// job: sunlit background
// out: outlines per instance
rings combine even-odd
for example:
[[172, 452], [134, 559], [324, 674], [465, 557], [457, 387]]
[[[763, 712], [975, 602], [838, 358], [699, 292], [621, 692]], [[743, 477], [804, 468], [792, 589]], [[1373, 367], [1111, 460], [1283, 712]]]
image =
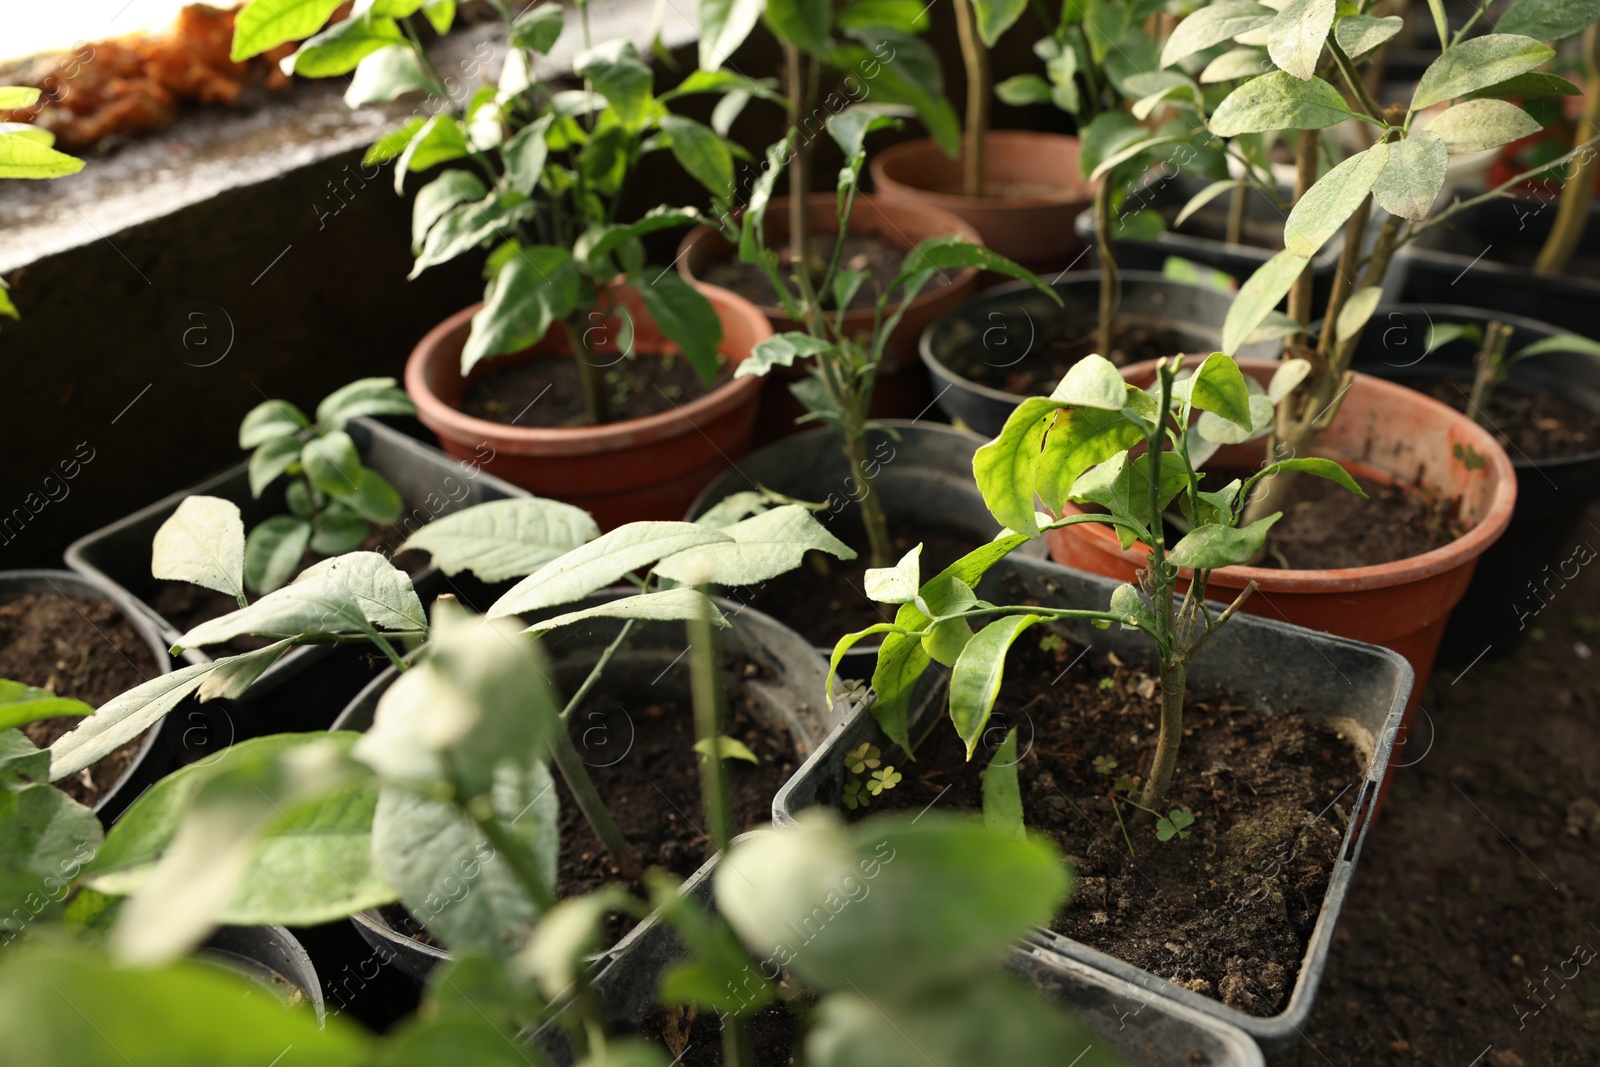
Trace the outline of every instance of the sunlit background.
[[170, 27], [186, 0], [0, 0], [0, 60], [26, 56], [45, 51], [69, 49], [76, 43], [142, 32], [161, 31]]

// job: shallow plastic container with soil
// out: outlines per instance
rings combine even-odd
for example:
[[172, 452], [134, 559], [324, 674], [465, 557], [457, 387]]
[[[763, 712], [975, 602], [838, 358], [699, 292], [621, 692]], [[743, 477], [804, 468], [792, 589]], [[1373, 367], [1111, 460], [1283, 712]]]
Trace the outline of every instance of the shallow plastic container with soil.
[[[1064, 307], [1024, 282], [997, 286], [942, 317], [923, 332], [918, 350], [932, 377], [937, 404], [950, 420], [960, 420], [987, 439], [997, 436], [1011, 412], [1026, 395], [1049, 395], [1071, 364], [1090, 351], [1085, 342], [1097, 326], [1100, 273], [1082, 272], [1056, 280], [1051, 285]], [[1151, 271], [1129, 271], [1122, 273], [1122, 300], [1116, 320], [1119, 338], [1132, 331], [1160, 349], [1146, 353], [1143, 346], [1128, 354], [1127, 362], [1186, 353], [1203, 356], [1220, 347], [1221, 331], [1233, 294], [1169, 279]], [[1270, 358], [1278, 352], [1278, 342], [1260, 342], [1239, 347], [1239, 358]]]
[[[843, 716], [843, 704], [831, 712], [823, 699], [827, 663], [796, 634], [759, 612], [724, 600], [716, 601], [732, 625], [718, 632], [722, 662], [747, 664], [746, 678], [728, 679], [744, 696], [738, 709], [774, 746], [792, 745], [787, 761], [797, 768]], [[597, 778], [626, 761], [639, 734], [634, 718], [652, 715], [649, 700], [675, 704], [683, 719], [683, 751], [690, 753], [693, 740], [686, 640], [682, 623], [639, 622], [573, 718], [574, 743]], [[598, 619], [552, 632], [541, 640], [551, 658], [558, 694], [570, 695], [584, 679], [604, 648], [617, 636], [621, 620]], [[450, 953], [398, 930], [380, 911], [367, 911], [352, 917], [363, 938], [400, 970], [421, 980]], [[664, 773], [660, 761], [633, 759], [628, 781], [642, 790], [655, 789], [644, 809], [664, 827], [678, 819], [701, 825], [696, 791], [680, 813], [652, 780]], [[380, 700], [397, 673], [392, 668], [372, 681], [333, 723], [335, 729], [365, 731]], [[666, 865], [680, 876], [692, 874], [705, 855], [683, 856], [675, 844], [672, 856], [653, 854], [647, 841], [631, 840], [645, 866]], [[575, 604], [527, 616], [530, 622], [632, 594], [634, 590], [602, 592]], [[562, 833], [592, 834], [563, 793]], [[630, 826], [628, 815], [602, 781], [595, 782], [627, 836]], [[771, 797], [747, 806], [750, 826], [765, 822]], [[729, 762], [738, 804], [739, 775], [747, 769], [740, 761]], [[595, 856], [603, 856], [598, 841], [591, 842]]]
[[219, 926], [196, 951], [196, 956], [258, 984], [289, 1007], [305, 1004], [310, 1006], [320, 1022], [326, 1019], [325, 1003], [319, 977], [311, 958], [297, 939], [283, 926]]
[[[1215, 635], [1189, 671], [1190, 695], [1210, 689], [1225, 690], [1250, 712], [1273, 718], [1293, 714], [1310, 726], [1340, 732], [1353, 743], [1362, 769], [1328, 811], [1348, 813], [1322, 898], [1287, 995], [1272, 1015], [1252, 1015], [1079, 942], [1040, 928], [1034, 936], [1041, 949], [1076, 961], [1243, 1029], [1268, 1049], [1294, 1044], [1309, 1017], [1336, 926], [1375, 807], [1414, 677], [1408, 662], [1389, 650], [1241, 614]], [[977, 588], [978, 597], [997, 603], [1035, 602], [1058, 606], [1103, 608], [1118, 583], [1042, 561], [1014, 557], [996, 566]], [[846, 777], [843, 754], [867, 742], [891, 749], [867, 708], [840, 725], [773, 803], [776, 823], [792, 822], [795, 812], [817, 804], [840, 807]], [[1151, 647], [1144, 634], [1115, 627], [1103, 632], [1083, 623], [1062, 625], [1068, 640], [1101, 656], [1111, 652], [1130, 665], [1150, 664]], [[1217, 771], [1185, 762], [1196, 746], [1191, 735], [1178, 755], [1178, 781]], [[1241, 883], [1232, 899], [1224, 887], [1204, 887], [1221, 902], [1243, 898], [1250, 887]], [[912, 724], [913, 739], [930, 729], [953, 730], [949, 723], [930, 720]], [[1139, 848], [1183, 848], [1182, 842], [1157, 843], [1145, 827]], [[1106, 814], [1101, 831], [1120, 842], [1115, 819]], [[1202, 918], [1209, 903], [1195, 907]], [[1096, 753], [1082, 752], [1085, 763]], [[982, 764], [969, 767], [976, 776]], [[932, 714], [943, 716], [942, 704]]]
[[[1566, 454], [1534, 455], [1511, 442], [1506, 449], [1516, 475], [1517, 499], [1506, 533], [1483, 553], [1466, 593], [1453, 611], [1438, 654], [1442, 662], [1461, 665], [1483, 654], [1507, 655], [1525, 639], [1546, 599], [1557, 594], [1574, 575], [1566, 565], [1579, 562], [1566, 551], [1587, 507], [1600, 495], [1600, 433], [1589, 432], [1585, 442], [1560, 450]], [[1378, 308], [1356, 354], [1356, 369], [1417, 388], [1429, 385], [1444, 386], [1444, 400], [1463, 411], [1471, 391], [1475, 345], [1460, 340], [1423, 355], [1429, 325], [1501, 322], [1514, 327], [1506, 350], [1512, 353], [1537, 340], [1568, 332], [1540, 321], [1471, 307], [1442, 305], [1391, 305]], [[1508, 381], [1496, 388], [1500, 396], [1517, 393], [1546, 398], [1600, 424], [1600, 359], [1576, 353], [1550, 353], [1515, 363]], [[1491, 411], [1491, 432], [1515, 429], [1504, 415]]]
[[[283, 497], [286, 481], [282, 478], [257, 499], [251, 497], [245, 461], [75, 541], [66, 551], [66, 562], [75, 571], [109, 583], [134, 602], [168, 648], [192, 625], [237, 609], [226, 595], [151, 577], [151, 547], [156, 532], [187, 496], [210, 494], [239, 505], [247, 531], [266, 518], [287, 510]], [[324, 729], [384, 661], [365, 647], [310, 645], [291, 650], [264, 673], [241, 702], [215, 702], [200, 706], [209, 735], [225, 744], [264, 732]], [[436, 518], [479, 503], [529, 493], [481, 470], [477, 464], [456, 460], [373, 419], [352, 419], [347, 428], [366, 465], [378, 471], [397, 489], [408, 510], [397, 524], [382, 531], [386, 540], [377, 550], [390, 555], [417, 529]], [[424, 603], [455, 584], [423, 557], [407, 556], [417, 563], [412, 582]], [[165, 617], [151, 604], [186, 589], [197, 596], [192, 616]], [[223, 655], [225, 651], [200, 649], [185, 655]]]
[[[126, 756], [120, 756], [121, 748], [86, 770], [91, 774], [90, 794], [84, 799], [107, 826], [145, 789], [180, 764], [185, 750], [185, 735], [189, 725], [182, 714], [172, 713], [128, 743]], [[28, 596], [74, 599], [78, 601], [100, 601], [112, 605], [132, 629], [158, 675], [172, 672], [172, 664], [165, 641], [153, 623], [124, 592], [99, 579], [67, 571], [43, 570], [0, 571], [0, 606]], [[107, 654], [132, 666], [133, 681], [119, 692], [143, 682], [143, 671], [74, 603], [73, 621], [81, 617], [86, 640], [96, 646], [110, 644]], [[75, 691], [71, 685], [58, 682], [53, 688], [63, 696], [84, 699], [96, 707], [118, 694], [115, 691], [96, 698]], [[91, 776], [109, 761], [122, 762], [126, 764], [115, 768], [112, 782], [102, 783]], [[9, 679], [38, 687], [45, 687], [55, 673], [53, 669], [45, 675]], [[97, 648], [89, 647], [75, 650], [80, 657], [77, 667], [91, 662]], [[18, 651], [14, 643], [7, 652]]]
[[[1044, 993], [1068, 1006], [1129, 1064], [1203, 1064], [1209, 1067], [1259, 1067], [1263, 1062], [1257, 1045], [1240, 1029], [1191, 1007], [1145, 992], [1136, 984], [1030, 945], [1016, 949], [1006, 964]], [[666, 969], [689, 955], [674, 929], [654, 924], [637, 931], [615, 949], [611, 961], [596, 975], [593, 987], [610, 1030], [619, 1033], [637, 1033], [656, 1007], [659, 979]], [[711, 882], [717, 860], [712, 860], [685, 883], [681, 891], [709, 910], [716, 910]], [[537, 1033], [536, 1039], [558, 1064], [569, 1065], [573, 1057], [563, 1031], [549, 1024]], [[1081, 1050], [1062, 1049], [1061, 1063], [1068, 1065]]]

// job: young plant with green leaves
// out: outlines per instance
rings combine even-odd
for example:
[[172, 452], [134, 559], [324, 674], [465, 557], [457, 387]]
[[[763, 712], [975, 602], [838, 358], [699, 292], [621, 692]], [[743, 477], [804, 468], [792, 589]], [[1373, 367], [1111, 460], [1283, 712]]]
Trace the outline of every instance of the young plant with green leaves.
[[1488, 413], [1494, 389], [1509, 379], [1513, 367], [1522, 360], [1548, 354], [1568, 353], [1600, 358], [1600, 342], [1570, 334], [1551, 336], [1522, 346], [1512, 353], [1507, 351], [1514, 332], [1512, 325], [1493, 320], [1484, 327], [1471, 323], [1431, 323], [1425, 343], [1425, 354], [1430, 354], [1457, 340], [1478, 346], [1473, 362], [1474, 376], [1468, 403], [1468, 415], [1483, 426], [1494, 429]]
[[[365, 541], [375, 525], [394, 524], [404, 505], [397, 491], [380, 473], [363, 465], [357, 447], [345, 428], [352, 418], [376, 415], [415, 415], [416, 407], [391, 377], [359, 379], [331, 393], [318, 405], [314, 422], [289, 401], [269, 399], [250, 411], [240, 425], [239, 447], [252, 451], [249, 463], [250, 494], [257, 499], [282, 476], [290, 479], [284, 494], [289, 513], [269, 517], [250, 531], [244, 546], [244, 582], [251, 592], [265, 594], [282, 586], [294, 576], [307, 549], [322, 558], [352, 551]], [[154, 566], [157, 578], [163, 575], [162, 534], [158, 534]], [[162, 528], [171, 537], [170, 527], [183, 521], [177, 516]]]
[[[827, 123], [848, 161], [839, 176], [837, 201], [838, 234], [815, 287], [808, 273], [796, 271], [786, 281], [779, 253], [765, 244], [765, 214], [777, 171], [770, 167], [756, 181], [748, 207], [728, 235], [738, 243], [742, 260], [759, 266], [775, 289], [787, 314], [805, 329], [781, 333], [758, 344], [750, 357], [741, 363], [735, 375], [763, 374], [775, 366], [791, 367], [797, 359], [809, 360], [810, 377], [789, 387], [808, 411], [802, 420], [818, 420], [838, 432], [854, 478], [863, 490], [859, 501], [873, 566], [886, 566], [892, 557], [892, 542], [882, 502], [874, 488], [865, 435], [874, 426], [868, 415], [876, 379], [889, 339], [913, 300], [940, 272], [974, 267], [1026, 280], [1059, 302], [1059, 297], [1035, 275], [1002, 256], [958, 236], [927, 238], [907, 253], [895, 278], [877, 293], [871, 332], [859, 337], [846, 330], [845, 313], [871, 275], [843, 264], [844, 245], [865, 159], [864, 140], [868, 133], [897, 121], [877, 105], [864, 105], [844, 110]], [[787, 142], [780, 142], [768, 150], [768, 161], [776, 160]]]
[[[1506, 194], [1530, 179], [1591, 150], [1599, 133], [1560, 158], [1483, 193], [1434, 211], [1451, 156], [1492, 149], [1537, 132], [1541, 124], [1511, 100], [1577, 92], [1570, 82], [1540, 70], [1556, 53], [1542, 41], [1566, 37], [1594, 23], [1600, 12], [1591, 5], [1522, 0], [1501, 15], [1492, 33], [1469, 36], [1487, 9], [1479, 9], [1451, 34], [1442, 4], [1430, 3], [1429, 12], [1445, 48], [1424, 73], [1409, 103], [1383, 108], [1371, 97], [1356, 60], [1401, 30], [1402, 16], [1373, 17], [1365, 5], [1343, 6], [1332, 0], [1296, 0], [1278, 12], [1239, 0], [1228, 0], [1197, 10], [1174, 33], [1186, 46], [1163, 53], [1167, 65], [1228, 41], [1251, 48], [1262, 46], [1273, 69], [1243, 82], [1211, 112], [1209, 128], [1218, 137], [1298, 130], [1296, 203], [1285, 224], [1285, 247], [1244, 282], [1224, 324], [1222, 349], [1232, 353], [1287, 296], [1296, 331], [1286, 339], [1285, 356], [1306, 360], [1310, 370], [1278, 404], [1268, 457], [1309, 455], [1317, 434], [1333, 422], [1347, 387], [1355, 345], [1381, 296], [1381, 287], [1396, 249], [1471, 206]], [[1310, 259], [1343, 227], [1347, 236], [1321, 335], [1310, 337]], [[1369, 127], [1373, 143], [1319, 175], [1322, 130], [1354, 118]], [[1247, 505], [1251, 522], [1280, 509], [1291, 484], [1292, 471], [1264, 482]], [[1369, 248], [1363, 240], [1374, 205], [1389, 214]]]
[[[1180, 358], [1162, 361], [1149, 391], [1128, 384], [1109, 361], [1092, 354], [1073, 366], [1050, 397], [1029, 397], [1013, 412], [998, 438], [979, 449], [974, 458], [975, 477], [988, 507], [1006, 532], [925, 582], [919, 574], [920, 545], [891, 569], [868, 572], [867, 595], [897, 608], [896, 619], [841, 638], [832, 656], [835, 669], [846, 650], [871, 633], [884, 635], [873, 677], [873, 715], [889, 739], [911, 754], [907, 714], [912, 688], [933, 661], [951, 668], [949, 711], [970, 758], [977, 750], [1000, 690], [1007, 654], [1018, 637], [1035, 624], [1071, 619], [1142, 630], [1156, 647], [1161, 705], [1157, 748], [1137, 805], [1157, 813], [1171, 782], [1180, 747], [1188, 671], [1207, 642], [1254, 591], [1253, 583], [1218, 614], [1205, 599], [1210, 571], [1254, 558], [1278, 515], [1243, 523], [1244, 501], [1258, 482], [1284, 469], [1309, 472], [1361, 493], [1346, 471], [1328, 459], [1286, 459], [1216, 490], [1200, 490], [1199, 463], [1220, 445], [1248, 434], [1272, 403], [1269, 395], [1256, 392], [1230, 357], [1215, 352], [1187, 376], [1179, 378]], [[1117, 587], [1106, 610], [988, 603], [975, 592], [984, 574], [1013, 550], [1047, 531], [1083, 523], [1112, 526], [1124, 547], [1148, 546], [1138, 583]], [[1022, 825], [1015, 761], [1000, 753], [985, 776], [985, 807], [1001, 825]], [[1175, 502], [1189, 531], [1169, 547], [1162, 516]], [[1067, 501], [1104, 508], [1059, 519], [1035, 511], [1036, 496], [1052, 514]], [[970, 620], [989, 619], [976, 633]], [[1188, 579], [1180, 602], [1180, 576]]]
[[[85, 165], [82, 160], [54, 149], [54, 135], [48, 130], [25, 123], [0, 123], [0, 178], [45, 180], [75, 174]], [[0, 111], [12, 111], [34, 107], [41, 94], [38, 88], [0, 85]], [[0, 277], [0, 315], [15, 319], [20, 317], [20, 313], [10, 298], [7, 283]]]
[[[514, 15], [509, 4], [492, 5], [505, 23], [507, 48], [497, 84], [473, 87], [463, 100], [430, 59], [413, 24], [419, 12], [442, 34], [452, 23], [455, 3], [388, 0], [355, 5], [346, 17], [323, 29], [338, 3], [255, 0], [238, 15], [232, 55], [238, 60], [304, 37], [285, 67], [307, 77], [353, 76], [346, 100], [354, 106], [390, 101], [415, 90], [427, 93], [429, 116], [417, 115], [377, 141], [365, 156], [368, 164], [393, 163], [396, 192], [401, 192], [406, 175], [454, 164], [416, 192], [411, 240], [417, 259], [411, 276], [478, 249], [489, 249], [484, 307], [474, 316], [460, 364], [463, 376], [484, 358], [525, 350], [564, 323], [567, 347], [577, 359], [590, 423], [609, 421], [608, 353], [631, 353], [632, 324], [613, 289], [624, 281], [638, 293], [648, 313], [709, 386], [720, 370], [721, 323], [707, 299], [673, 271], [646, 265], [643, 236], [700, 220], [696, 212], [662, 205], [633, 222], [618, 221], [617, 208], [629, 178], [645, 154], [665, 149], [716, 197], [731, 197], [738, 147], [704, 125], [667, 109], [672, 100], [696, 93], [736, 93], [735, 102], [768, 90], [737, 75], [692, 76], [667, 94], [654, 95], [652, 72], [631, 42], [621, 39], [590, 46], [586, 5], [581, 3], [583, 46], [573, 63], [586, 88], [562, 90], [534, 78], [537, 57], [549, 53], [564, 30], [563, 6], [551, 0]], [[605, 346], [606, 359], [589, 350]]]

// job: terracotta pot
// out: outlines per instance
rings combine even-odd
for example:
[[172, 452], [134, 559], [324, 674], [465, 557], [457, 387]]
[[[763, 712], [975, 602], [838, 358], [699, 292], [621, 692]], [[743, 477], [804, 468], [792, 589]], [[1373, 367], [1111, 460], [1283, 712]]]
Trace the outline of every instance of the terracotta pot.
[[[978, 271], [967, 269], [947, 275], [948, 284], [924, 287], [888, 339], [884, 363], [879, 370], [870, 413], [873, 418], [915, 417], [924, 412], [933, 397], [916, 355], [917, 340], [926, 326], [968, 299], [977, 286]], [[927, 238], [956, 234], [981, 244], [979, 232], [956, 216], [935, 208], [909, 204], [886, 204], [877, 198], [862, 196], [856, 199], [848, 225], [852, 234], [876, 236], [905, 251]], [[805, 429], [793, 424], [805, 411], [789, 390], [787, 384], [807, 376], [803, 366], [779, 368], [767, 376], [757, 433], [761, 444]], [[712, 228], [699, 225], [686, 234], [679, 248], [678, 270], [687, 279], [698, 282], [712, 265], [735, 254], [734, 246]], [[823, 193], [809, 196], [811, 230], [820, 236], [838, 234], [836, 197]], [[781, 247], [789, 235], [788, 197], [778, 197], [771, 200], [766, 215], [765, 235], [770, 247]], [[852, 336], [870, 336], [875, 312], [869, 309], [845, 312], [844, 332]], [[802, 329], [779, 305], [760, 305], [775, 333]]]
[[[458, 370], [477, 304], [450, 317], [426, 335], [408, 360], [404, 381], [422, 422], [436, 433], [445, 452], [462, 459], [471, 458], [488, 472], [538, 494], [589, 509], [604, 530], [634, 520], [679, 518], [706, 482], [749, 451], [762, 379], [736, 378], [674, 410], [640, 418], [581, 428], [524, 428], [472, 417], [458, 409], [468, 385], [512, 361], [522, 361], [541, 355], [571, 355], [565, 325], [553, 329], [540, 343], [523, 352], [483, 361], [464, 379]], [[709, 285], [697, 285], [716, 311], [724, 329], [720, 353], [735, 364], [773, 332], [758, 308], [736, 295]], [[645, 312], [642, 299], [629, 287], [620, 287], [614, 300], [633, 316], [635, 357], [652, 359], [676, 350]]]
[[[1479, 556], [1507, 529], [1516, 499], [1516, 477], [1508, 456], [1489, 433], [1449, 407], [1396, 384], [1357, 373], [1334, 425], [1318, 437], [1315, 453], [1336, 460], [1354, 473], [1392, 484], [1419, 484], [1424, 491], [1459, 501], [1460, 519], [1472, 525], [1466, 534], [1441, 548], [1407, 559], [1356, 568], [1308, 570], [1237, 566], [1212, 571], [1208, 590], [1216, 600], [1231, 600], [1253, 579], [1259, 588], [1241, 610], [1390, 648], [1408, 658], [1418, 677], [1411, 699], [1413, 706], [1424, 687], [1451, 610], [1468, 588]], [[1144, 563], [1147, 547], [1138, 543], [1125, 552], [1108, 526], [1084, 524], [1048, 533], [1052, 557], [1065, 565], [1130, 582]], [[1222, 449], [1211, 462], [1216, 467], [1259, 466], [1264, 457], [1264, 440]], [[1272, 361], [1241, 361], [1243, 371], [1266, 385], [1277, 364]], [[1123, 368], [1128, 381], [1144, 386], [1154, 379], [1154, 363], [1146, 362]], [[1453, 454], [1457, 448], [1474, 450], [1484, 462], [1473, 470]], [[1180, 579], [1180, 589], [1187, 588], [1187, 569]]]
[[1023, 131], [989, 131], [983, 138], [985, 183], [999, 195], [974, 198], [962, 194], [962, 159], [949, 157], [929, 138], [897, 144], [877, 154], [869, 164], [876, 194], [881, 201], [933, 207], [955, 214], [976, 228], [989, 248], [1029, 267], [1065, 269], [1086, 247], [1073, 228], [1076, 216], [1093, 205], [1094, 185], [1080, 175], [1078, 137]]

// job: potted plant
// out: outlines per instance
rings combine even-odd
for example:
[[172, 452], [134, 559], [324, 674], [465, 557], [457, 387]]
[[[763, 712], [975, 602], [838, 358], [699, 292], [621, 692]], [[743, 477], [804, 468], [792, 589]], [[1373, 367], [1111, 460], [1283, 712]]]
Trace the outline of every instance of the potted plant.
[[[20, 124], [8, 123], [0, 132], [0, 178], [44, 180], [74, 174], [83, 168], [83, 161], [54, 149], [54, 135], [47, 130]], [[14, 86], [0, 86], [0, 110], [7, 111], [26, 109], [36, 104], [41, 94], [38, 88]], [[0, 316], [18, 318], [20, 313], [9, 295], [6, 283], [0, 278]]]
[[[587, 507], [606, 528], [635, 517], [677, 515], [715, 470], [747, 449], [758, 383], [728, 381], [731, 369], [768, 330], [753, 306], [728, 293], [689, 285], [671, 271], [646, 265], [643, 236], [695, 220], [695, 213], [663, 206], [630, 223], [617, 219], [617, 200], [641, 156], [665, 145], [692, 176], [723, 196], [732, 191], [732, 148], [710, 128], [668, 111], [663, 103], [686, 92], [727, 92], [737, 79], [697, 83], [657, 100], [650, 70], [627, 40], [591, 45], [586, 30], [573, 68], [587, 88], [562, 91], [531, 77], [535, 57], [553, 48], [565, 27], [562, 7], [549, 2], [514, 17], [502, 7], [509, 50], [498, 81], [458, 101], [431, 66], [408, 16], [364, 8], [309, 37], [284, 65], [311, 77], [354, 73], [362, 102], [384, 101], [418, 88], [429, 93], [431, 117], [416, 117], [372, 146], [368, 162], [394, 162], [397, 191], [407, 174], [455, 163], [417, 192], [413, 222], [414, 274], [478, 249], [490, 248], [485, 303], [448, 318], [421, 341], [407, 364], [406, 387], [448, 453], [465, 459], [486, 443], [495, 451], [487, 469], [519, 485]], [[247, 7], [236, 29], [234, 55], [246, 56], [307, 34], [290, 19], [246, 20]]]
[[[1242, 285], [1224, 326], [1222, 350], [1234, 351], [1286, 295], [1298, 330], [1285, 339], [1285, 374], [1292, 374], [1261, 408], [1263, 420], [1240, 440], [1270, 433], [1267, 457], [1323, 455], [1348, 463], [1367, 483], [1384, 515], [1329, 537], [1335, 519], [1318, 519], [1319, 508], [1344, 512], [1341, 502], [1287, 505], [1299, 488], [1291, 471], [1262, 482], [1246, 507], [1248, 521], [1282, 509], [1292, 515], [1268, 540], [1262, 561], [1213, 575], [1212, 587], [1239, 590], [1252, 580], [1267, 594], [1246, 609], [1389, 646], [1405, 654], [1425, 681], [1451, 608], [1465, 589], [1479, 555], [1503, 532], [1512, 510], [1516, 484], [1509, 460], [1491, 435], [1470, 420], [1408, 391], [1349, 372], [1355, 347], [1376, 303], [1396, 248], [1450, 219], [1473, 200], [1433, 211], [1449, 154], [1484, 149], [1523, 135], [1538, 123], [1501, 97], [1514, 90], [1505, 84], [1549, 60], [1552, 50], [1532, 38], [1504, 33], [1466, 38], [1471, 22], [1456, 31], [1406, 107], [1379, 108], [1339, 38], [1339, 17], [1324, 10], [1311, 34], [1288, 16], [1275, 17], [1265, 30], [1276, 69], [1242, 84], [1210, 114], [1210, 127], [1219, 137], [1302, 126], [1299, 156], [1302, 194], [1286, 224], [1286, 247]], [[1107, 574], [1128, 574], [1137, 561], [1110, 538], [1073, 530], [1058, 534], [1051, 548], [1058, 560]], [[1309, 334], [1308, 265], [1311, 256], [1342, 226], [1347, 234], [1338, 281], [1319, 335]], [[1317, 131], [1354, 116], [1377, 131], [1374, 143], [1313, 181]], [[1374, 204], [1389, 212], [1364, 262], [1356, 235], [1364, 232]], [[1217, 455], [1211, 466], [1255, 466], [1260, 448]], [[1410, 125], [1418, 111], [1455, 99], [1424, 131]], [[1353, 107], [1318, 70], [1337, 75], [1355, 100]], [[1246, 372], [1265, 384], [1277, 367], [1246, 365]], [[1130, 379], [1148, 381], [1151, 368], [1129, 367]], [[1500, 187], [1474, 199], [1485, 201], [1503, 193]]]
[[[1079, 139], [1058, 134], [989, 129], [990, 93], [1011, 104], [1052, 102], [1073, 113], [1093, 118], [1096, 108], [1092, 100], [1080, 111], [1080, 71], [1084, 94], [1097, 95], [1096, 70], [1112, 43], [1104, 29], [1092, 28], [1079, 9], [1064, 12], [1053, 33], [1035, 44], [1035, 51], [1045, 63], [1049, 81], [1036, 74], [1017, 75], [993, 86], [987, 53], [1024, 12], [1026, 5], [978, 0], [959, 0], [954, 11], [966, 81], [966, 102], [959, 157], [932, 137], [897, 144], [874, 156], [870, 170], [880, 199], [939, 207], [976, 226], [986, 245], [1007, 257], [1041, 271], [1067, 268], [1083, 246], [1071, 223], [1093, 200], [1093, 185], [1079, 174]], [[1125, 24], [1128, 17], [1121, 6], [1098, 10], [1097, 19]]]

